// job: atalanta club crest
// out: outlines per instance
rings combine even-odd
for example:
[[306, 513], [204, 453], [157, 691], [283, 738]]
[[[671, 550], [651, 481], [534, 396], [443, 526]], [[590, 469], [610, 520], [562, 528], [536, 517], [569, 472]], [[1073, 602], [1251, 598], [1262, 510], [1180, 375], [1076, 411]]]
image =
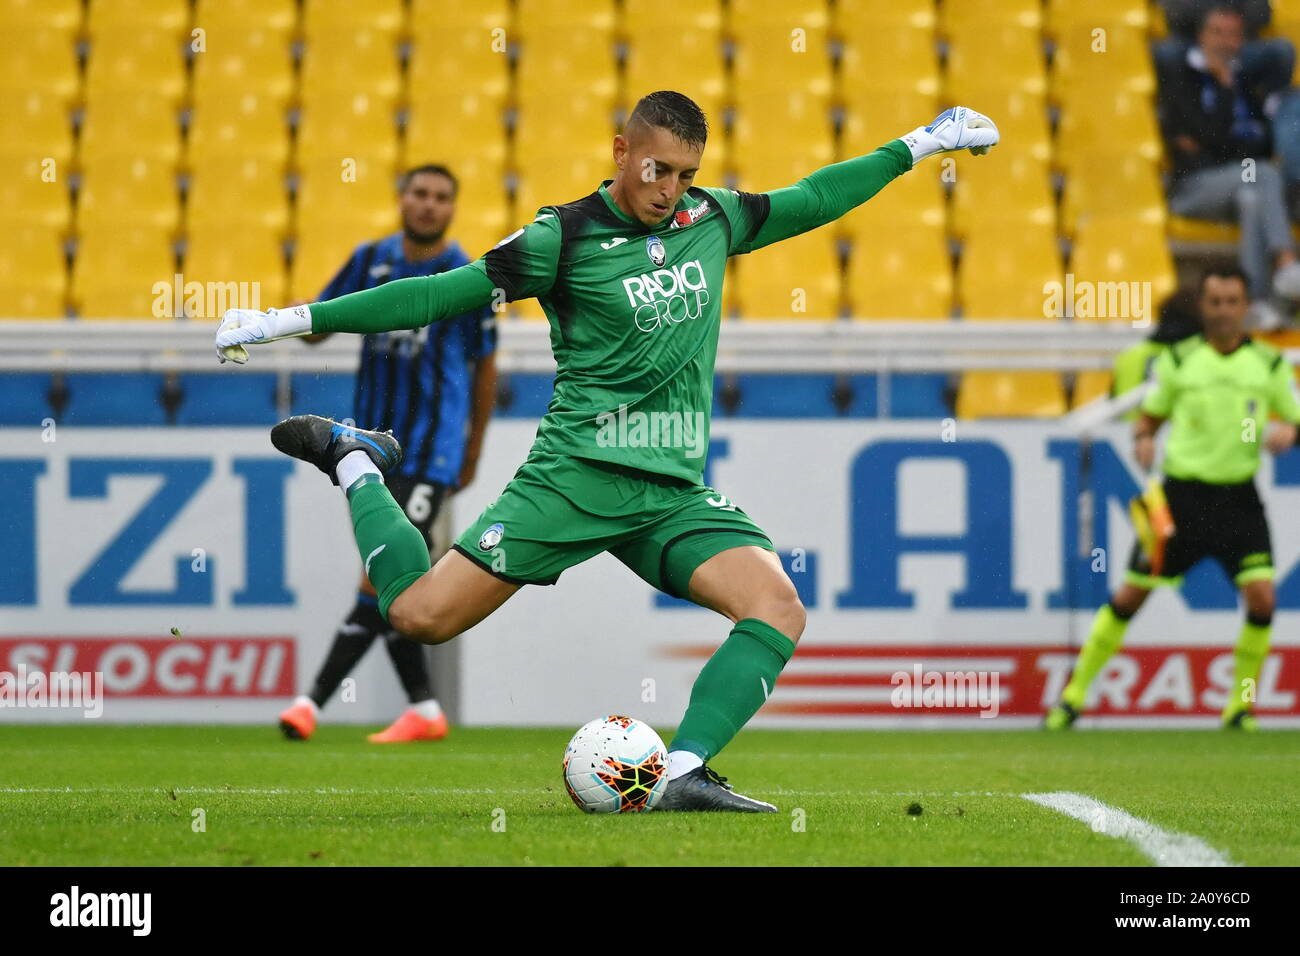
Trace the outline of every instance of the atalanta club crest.
[[658, 236], [650, 236], [647, 240], [646, 252], [649, 258], [656, 267], [664, 266], [666, 260], [666, 250], [664, 244]]
[[486, 529], [479, 539], [478, 546], [482, 551], [490, 551], [496, 547], [500, 542], [504, 533], [504, 527], [502, 523], [496, 523]]

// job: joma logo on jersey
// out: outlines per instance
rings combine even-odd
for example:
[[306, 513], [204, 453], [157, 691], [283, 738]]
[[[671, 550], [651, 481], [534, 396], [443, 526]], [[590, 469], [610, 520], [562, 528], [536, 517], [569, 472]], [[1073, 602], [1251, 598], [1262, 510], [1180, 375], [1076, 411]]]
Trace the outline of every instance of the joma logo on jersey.
[[667, 322], [679, 323], [687, 319], [699, 318], [710, 301], [706, 279], [700, 260], [696, 259], [686, 263], [623, 279], [623, 284], [630, 305], [634, 310], [634, 320], [638, 329], [644, 332], [652, 332]]

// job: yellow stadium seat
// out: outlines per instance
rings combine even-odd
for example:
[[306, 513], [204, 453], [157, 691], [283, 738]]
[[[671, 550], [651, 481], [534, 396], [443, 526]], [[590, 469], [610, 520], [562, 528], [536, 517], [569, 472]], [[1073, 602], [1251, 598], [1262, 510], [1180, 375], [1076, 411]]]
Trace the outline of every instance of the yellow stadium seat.
[[524, 37], [516, 68], [515, 88], [516, 98], [521, 108], [529, 108], [539, 101], [557, 101], [556, 106], [565, 106], [564, 101], [575, 95], [595, 103], [608, 113], [616, 102], [618, 87], [615, 54], [615, 36], [612, 30], [587, 30], [574, 34], [564, 28], [554, 27], [547, 29], [536, 29]]
[[155, 30], [167, 33], [172, 39], [179, 39], [190, 25], [190, 0], [91, 0], [86, 23], [87, 32], [93, 42], [97, 42], [103, 33], [112, 33], [123, 30]]
[[917, 93], [934, 97], [940, 90], [939, 62], [934, 31], [905, 25], [887, 26], [855, 22], [853, 30], [842, 37], [843, 46], [840, 63], [839, 84], [843, 99], [850, 101], [868, 91], [877, 94]]
[[737, 23], [733, 15], [732, 28], [734, 46], [733, 83], [737, 97], [787, 93], [793, 91], [829, 98], [832, 91], [832, 78], [829, 33], [825, 25], [817, 26], [789, 19], [775, 23]]
[[1066, 182], [1062, 205], [1064, 232], [1073, 234], [1081, 221], [1091, 216], [1112, 217], [1130, 216], [1136, 221], [1163, 226], [1167, 218], [1167, 206], [1156, 165], [1142, 156], [1124, 150], [1106, 153], [1094, 153], [1091, 162], [1074, 165]]
[[175, 36], [161, 30], [142, 30], [129, 27], [119, 27], [111, 31], [102, 31], [93, 39], [86, 72], [85, 95], [90, 101], [133, 97], [139, 93], [165, 98], [174, 107], [181, 105], [187, 89], [184, 56]]
[[134, 156], [147, 154], [158, 160], [175, 165], [179, 163], [182, 148], [177, 110], [171, 99], [164, 95], [140, 92], [129, 96], [102, 94], [87, 103], [79, 150], [79, 165], [84, 168], [107, 156]]
[[574, 99], [551, 102], [540, 99], [518, 109], [514, 142], [514, 159], [516, 170], [523, 176], [534, 176], [554, 161], [587, 160], [603, 162], [612, 168], [612, 139], [615, 132], [612, 114], [604, 109], [603, 103], [593, 100]]
[[213, 102], [252, 92], [277, 104], [282, 109], [287, 107], [296, 91], [297, 81], [294, 71], [289, 33], [268, 29], [248, 29], [224, 26], [207, 30], [206, 51], [194, 57], [193, 101], [197, 109]]
[[274, 96], [255, 93], [243, 93], [226, 97], [205, 97], [192, 111], [188, 142], [188, 165], [192, 167], [212, 159], [234, 160], [252, 159], [277, 165], [282, 172], [287, 167], [290, 150], [289, 132], [285, 110]]
[[304, 0], [302, 18], [303, 35], [309, 44], [327, 37], [345, 36], [363, 31], [372, 31], [383, 34], [394, 41], [405, 27], [405, 13], [403, 0], [367, 0], [363, 4], [351, 0]]
[[[1163, 227], [1140, 223], [1127, 216], [1109, 218], [1093, 217], [1080, 226], [1073, 249], [1069, 270], [1074, 276], [1074, 316], [1076, 320], [1130, 322], [1141, 319], [1154, 319], [1155, 304], [1162, 301], [1176, 289], [1176, 276]], [[1146, 306], [1151, 310], [1147, 315], [1140, 314]]]
[[212, 158], [200, 157], [190, 170], [190, 182], [186, 207], [186, 224], [189, 231], [213, 228], [223, 223], [229, 228], [241, 229], [246, 226], [260, 232], [268, 232], [284, 239], [288, 232], [290, 216], [283, 164], [271, 160], [255, 158], [240, 159], [222, 156]]
[[941, 5], [939, 31], [950, 38], [968, 33], [977, 35], [991, 28], [1009, 26], [1040, 33], [1043, 26], [1042, 5], [1041, 0], [948, 0]]
[[403, 166], [407, 168], [431, 161], [454, 165], [470, 161], [488, 161], [504, 169], [507, 152], [507, 142], [503, 111], [500, 105], [469, 90], [463, 93], [437, 100], [414, 100], [408, 115], [403, 146]]
[[562, 28], [574, 33], [585, 31], [606, 34], [614, 31], [616, 20], [616, 9], [612, 0], [517, 0], [515, 7], [514, 29], [525, 41], [535, 33]]
[[1147, 34], [1152, 25], [1151, 9], [1157, 4], [1151, 4], [1146, 0], [1070, 0], [1048, 0], [1047, 8], [1046, 29], [1049, 34], [1058, 38], [1070, 29], [1080, 26], [1091, 28], [1101, 24], [1116, 23]]
[[[673, 57], [677, 56], [681, 39], [688, 34], [707, 33], [719, 33], [723, 24], [723, 12], [720, 0], [630, 0], [624, 0], [622, 7], [622, 21], [620, 33], [633, 44], [644, 35], [644, 25], [656, 21], [667, 12], [679, 34], [674, 39]], [[669, 85], [665, 88], [675, 88]]]
[[1108, 397], [1112, 388], [1113, 374], [1109, 369], [1083, 369], [1076, 374], [1071, 397], [1071, 408], [1077, 408], [1087, 404], [1095, 399]]
[[856, 319], [949, 319], [952, 309], [953, 287], [951, 263], [945, 240], [940, 231], [913, 227], [899, 231], [896, 223], [889, 231], [855, 240], [849, 259], [848, 290], [852, 316]]
[[5, 226], [5, 242], [0, 243], [0, 318], [32, 319], [37, 318], [62, 318], [66, 311], [67, 270], [62, 238], [63, 228], [48, 225], [15, 223]]
[[195, 27], [201, 27], [210, 34], [215, 31], [241, 31], [258, 32], [265, 31], [287, 37], [296, 30], [298, 17], [297, 0], [198, 0], [194, 22]]
[[841, 313], [841, 267], [834, 234], [829, 229], [819, 228], [749, 254], [739, 274], [738, 299], [742, 315], [749, 320], [769, 319], [783, 321], [836, 319]]
[[894, 92], [850, 87], [844, 87], [844, 111], [838, 155], [838, 159], [846, 159], [865, 154], [927, 122], [940, 112], [937, 96], [918, 92]]
[[398, 147], [396, 121], [389, 104], [382, 98], [372, 99], [369, 95], [358, 93], [332, 106], [324, 101], [303, 108], [298, 133], [298, 165], [308, 164], [317, 161], [333, 160], [336, 164], [344, 158], [366, 159], [392, 167], [396, 163]]
[[[793, 90], [784, 94], [750, 98], [738, 97], [731, 141], [731, 161], [740, 187], [752, 193], [790, 185], [834, 160], [834, 141], [829, 101], [824, 97]], [[774, 129], [781, 132], [773, 137]]]
[[1153, 163], [1162, 159], [1162, 144], [1150, 98], [1122, 90], [1099, 91], [1087, 104], [1072, 105], [1062, 110], [1054, 155], [1055, 163], [1068, 174], [1079, 165], [1090, 163], [1095, 154], [1114, 150], [1109, 144], [1123, 143], [1129, 151]]
[[936, 8], [933, 0], [855, 0], [835, 4], [835, 29], [841, 36], [874, 25], [884, 28], [903, 26], [933, 31], [936, 24]]
[[296, 231], [300, 239], [305, 232], [330, 228], [330, 222], [346, 223], [363, 231], [390, 232], [398, 222], [396, 184], [393, 168], [390, 164], [348, 160], [342, 163], [325, 159], [301, 167], [299, 186], [296, 202]]
[[964, 318], [971, 320], [1041, 320], [1054, 317], [1043, 313], [1047, 300], [1046, 283], [1060, 283], [1063, 279], [1062, 261], [1053, 228], [1020, 226], [1015, 229], [977, 231], [969, 236], [963, 245], [958, 272], [958, 300]]
[[956, 405], [957, 417], [961, 419], [1000, 418], [1050, 418], [1062, 416], [1066, 410], [1066, 396], [1060, 373], [1055, 372], [979, 370], [964, 373], [959, 384]]
[[511, 27], [511, 0], [477, 0], [473, 4], [459, 3], [454, 0], [412, 0], [409, 22], [409, 30], [414, 40], [436, 36], [450, 37], [460, 32], [477, 31], [483, 35], [485, 44], [492, 40], [492, 31], [504, 28], [508, 34]]
[[515, 214], [521, 224], [531, 220], [538, 209], [546, 205], [564, 204], [585, 197], [597, 189], [604, 180], [612, 178], [614, 170], [612, 159], [591, 158], [580, 156], [567, 158], [555, 157], [545, 166], [537, 165], [543, 175], [535, 176], [530, 173], [531, 167], [521, 167], [516, 193]]
[[39, 30], [56, 30], [72, 40], [80, 30], [83, 20], [83, 0], [0, 0], [0, 35], [13, 36], [23, 36]]
[[1155, 92], [1156, 83], [1148, 36], [1143, 30], [1118, 24], [1096, 25], [1093, 20], [1084, 25], [1072, 25], [1060, 35], [1053, 60], [1051, 89], [1054, 101], [1062, 103], [1078, 102], [1085, 109], [1099, 90], [1116, 89], [1149, 96]]
[[[906, 223], [908, 231], [933, 235], [941, 244], [947, 235], [947, 215], [943, 184], [938, 165], [929, 170], [923, 166], [889, 183], [872, 198], [836, 221], [831, 227], [841, 235], [874, 246], [884, 237], [895, 235], [900, 232], [899, 223]], [[924, 244], [928, 246], [931, 240], [925, 237]]]
[[784, 0], [779, 5], [766, 0], [729, 0], [728, 6], [729, 26], [732, 33], [748, 30], [766, 30], [771, 27], [826, 29], [829, 25], [829, 8], [825, 0]]
[[55, 96], [37, 91], [19, 94], [0, 96], [0, 156], [12, 158], [51, 160], [58, 175], [65, 176], [70, 166], [73, 154], [72, 122], [68, 111]]
[[[47, 28], [38, 28], [22, 34], [16, 32], [5, 35], [0, 58], [0, 98], [7, 98], [30, 91], [42, 92], [66, 108], [73, 104], [79, 96], [81, 81], [74, 39], [67, 31]], [[6, 29], [0, 24], [0, 33]]]
[[995, 118], [1002, 140], [996, 151], [1024, 153], [1041, 162], [1047, 162], [1053, 154], [1046, 99], [1040, 94], [1005, 88], [992, 88], [975, 84], [953, 84], [951, 76], [947, 88], [946, 103], [960, 103]]
[[947, 66], [947, 85], [950, 90], [977, 87], [1018, 91], [1038, 96], [1044, 95], [1047, 89], [1046, 64], [1041, 35], [1038, 31], [1014, 25], [993, 23], [952, 38], [949, 48]]
[[52, 229], [65, 236], [71, 224], [71, 207], [67, 177], [57, 176], [57, 168], [52, 176], [44, 174], [46, 168], [38, 157], [0, 157], [0, 226], [4, 231], [7, 243], [14, 228], [27, 225], [41, 229]]
[[691, 97], [704, 112], [715, 132], [715, 138], [721, 141], [722, 121], [721, 113], [727, 94], [722, 35], [715, 25], [711, 30], [703, 27], [679, 35], [674, 39], [672, 56], [667, 61], [653, 46], [630, 36], [625, 67], [625, 106], [630, 110], [641, 96], [663, 89], [672, 89]]
[[[186, 283], [199, 282], [208, 287], [223, 286], [227, 302], [237, 296], [241, 302], [250, 302], [249, 307], [264, 309], [285, 304], [285, 269], [281, 239], [275, 232], [250, 228], [231, 229], [228, 225], [216, 223], [189, 232], [183, 271]], [[220, 315], [208, 315], [206, 308], [201, 312], [190, 310], [191, 318], [218, 319]]]
[[298, 234], [290, 271], [289, 301], [317, 301], [322, 290], [344, 265], [358, 244], [373, 240], [382, 234], [349, 224], [345, 228], [325, 229]]
[[457, 213], [448, 233], [449, 237], [456, 240], [471, 259], [477, 259], [513, 231], [504, 193], [495, 204], [472, 203], [458, 204]]
[[1043, 228], [1056, 232], [1056, 203], [1052, 191], [1050, 171], [1047, 162], [1028, 153], [996, 148], [987, 155], [977, 157], [962, 152], [953, 156], [952, 233], [960, 238], [979, 231], [1015, 230], [1022, 227]]
[[1180, 216], [1168, 216], [1168, 239], [1184, 243], [1235, 244], [1240, 240], [1240, 228], [1236, 223], [1194, 219]]
[[108, 228], [79, 236], [73, 269], [72, 298], [79, 315], [84, 318], [155, 319], [155, 305], [163, 302], [170, 311], [176, 266], [174, 249], [168, 235], [161, 230]]
[[499, 114], [509, 92], [509, 62], [504, 54], [496, 50], [475, 30], [448, 34], [440, 33], [418, 38], [413, 42], [408, 72], [408, 97], [413, 109], [420, 106], [441, 108], [447, 98], [471, 94], [486, 104], [492, 104]]
[[1300, 46], [1300, 0], [1272, 0], [1271, 6], [1272, 14], [1270, 29], [1273, 34], [1290, 39], [1294, 43]]
[[108, 231], [116, 227], [142, 227], [162, 231], [172, 238], [178, 233], [180, 221], [180, 204], [174, 164], [144, 156], [113, 155], [104, 157], [83, 169], [78, 197], [77, 222], [79, 231]]
[[344, 34], [321, 34], [308, 40], [303, 58], [300, 82], [300, 96], [304, 110], [327, 110], [335, 108], [341, 103], [360, 96], [392, 113], [402, 92], [402, 84], [396, 39], [391, 35], [377, 30], [362, 29]]

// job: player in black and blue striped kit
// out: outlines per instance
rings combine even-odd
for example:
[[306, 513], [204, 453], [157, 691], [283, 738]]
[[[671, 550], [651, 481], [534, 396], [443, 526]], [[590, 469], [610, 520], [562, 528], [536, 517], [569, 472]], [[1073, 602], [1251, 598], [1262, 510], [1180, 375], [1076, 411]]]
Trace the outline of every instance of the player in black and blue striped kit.
[[[391, 493], [432, 547], [431, 528], [448, 496], [472, 480], [495, 395], [496, 322], [492, 310], [487, 308], [424, 328], [364, 336], [355, 392], [354, 420], [369, 427], [392, 430], [406, 452], [403, 464], [386, 478]], [[289, 739], [307, 739], [312, 734], [320, 709], [377, 638], [381, 635], [411, 705], [388, 729], [369, 738], [372, 742], [398, 742], [445, 737], [448, 724], [434, 695], [421, 644], [401, 638], [380, 616], [374, 590], [363, 572], [356, 605], [340, 629], [308, 695], [302, 696], [280, 715], [280, 728]], [[457, 183], [452, 173], [443, 166], [425, 165], [404, 174], [398, 191], [403, 230], [358, 247], [320, 295], [323, 301], [399, 279], [445, 272], [471, 261], [458, 244], [445, 237], [454, 213]]]

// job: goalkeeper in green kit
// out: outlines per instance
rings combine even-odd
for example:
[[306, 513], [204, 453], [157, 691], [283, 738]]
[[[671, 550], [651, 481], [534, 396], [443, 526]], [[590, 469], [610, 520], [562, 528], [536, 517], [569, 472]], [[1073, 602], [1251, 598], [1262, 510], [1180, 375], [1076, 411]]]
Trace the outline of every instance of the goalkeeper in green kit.
[[282, 452], [316, 465], [346, 491], [360, 554], [386, 619], [403, 634], [426, 643], [446, 642], [483, 620], [525, 584], [554, 584], [564, 570], [607, 550], [655, 588], [718, 612], [733, 622], [730, 633], [699, 674], [669, 752], [669, 784], [656, 809], [775, 812], [775, 806], [738, 794], [707, 765], [766, 701], [804, 628], [806, 613], [767, 536], [735, 502], [703, 484], [726, 259], [817, 228], [848, 213], [927, 155], [966, 148], [980, 154], [999, 141], [993, 122], [960, 106], [872, 153], [819, 169], [788, 188], [758, 194], [694, 186], [708, 134], [707, 119], [691, 99], [666, 90], [641, 98], [613, 145], [616, 176], [582, 199], [548, 207], [474, 263], [434, 276], [402, 280], [321, 303], [265, 313], [235, 309], [224, 316], [216, 342], [222, 359], [247, 360], [245, 346], [306, 334], [413, 329], [490, 304], [537, 297], [548, 319], [557, 370], [552, 398], [529, 455], [509, 484], [432, 568], [424, 540], [389, 495], [381, 475], [401, 461], [401, 449], [389, 434], [344, 426], [317, 416], [296, 416], [274, 427], [271, 440]]

